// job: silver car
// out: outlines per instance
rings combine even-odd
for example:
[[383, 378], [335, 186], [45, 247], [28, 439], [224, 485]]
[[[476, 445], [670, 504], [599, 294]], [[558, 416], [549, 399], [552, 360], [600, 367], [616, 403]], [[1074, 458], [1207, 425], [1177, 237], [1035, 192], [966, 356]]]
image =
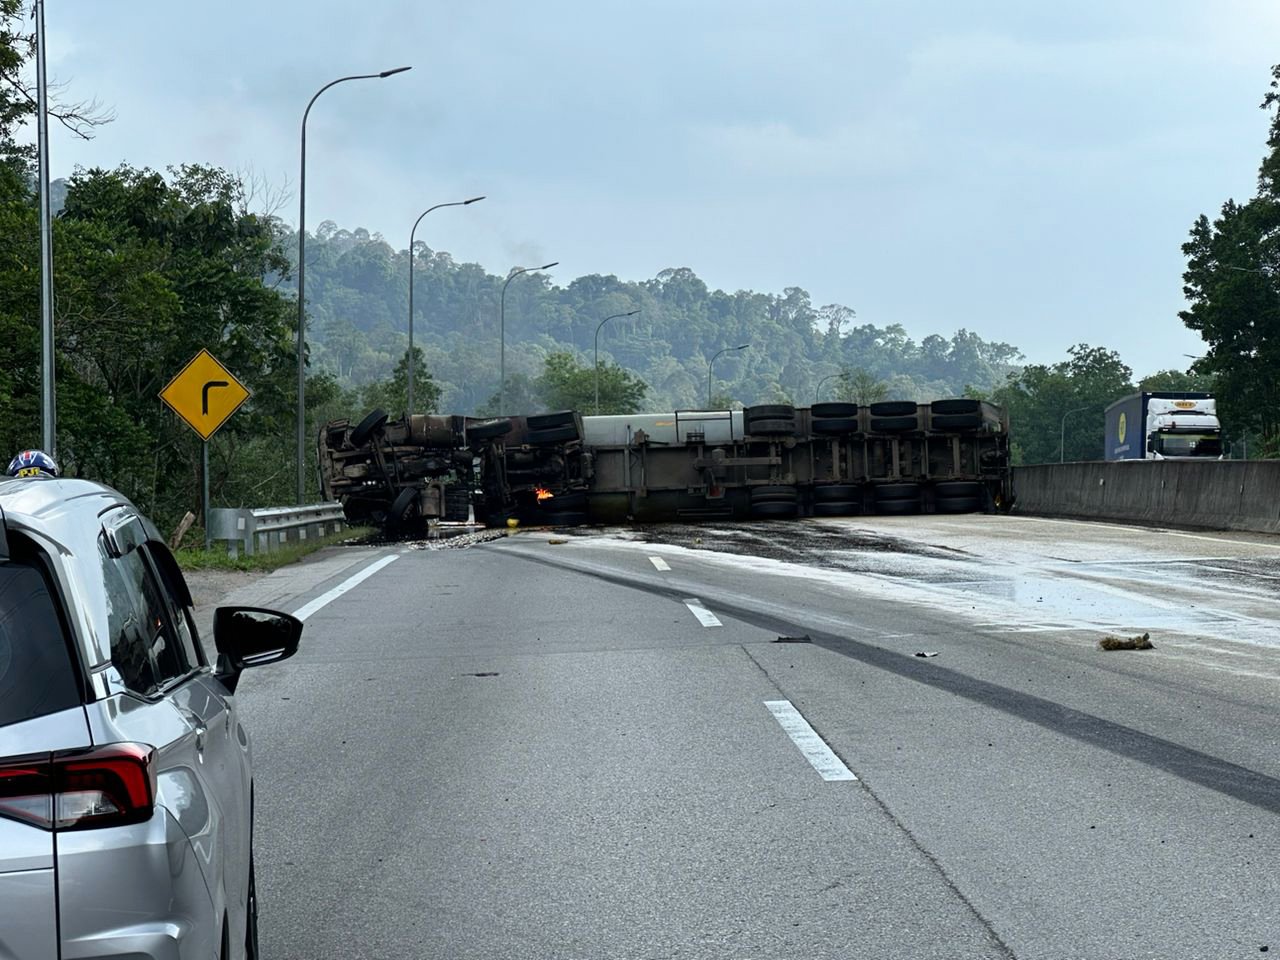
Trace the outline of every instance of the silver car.
[[220, 608], [215, 615], [216, 666], [212, 668], [196, 632], [191, 597], [177, 564], [153, 526], [117, 492], [86, 481], [35, 478], [0, 481], [0, 960], [83, 960], [87, 958], [257, 958], [257, 910], [253, 865], [253, 791], [249, 740], [237, 717], [233, 693], [242, 668], [286, 659], [296, 651], [303, 624], [289, 615], [250, 608]]

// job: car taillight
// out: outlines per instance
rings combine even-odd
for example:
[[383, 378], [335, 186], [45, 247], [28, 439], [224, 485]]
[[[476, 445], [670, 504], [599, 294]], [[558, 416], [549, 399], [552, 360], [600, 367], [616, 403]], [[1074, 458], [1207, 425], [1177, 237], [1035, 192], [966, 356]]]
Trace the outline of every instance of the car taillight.
[[119, 743], [89, 750], [59, 753], [0, 764], [0, 815], [32, 824], [44, 829], [75, 830], [122, 825], [148, 820], [153, 813], [156, 793], [155, 750], [150, 746], [134, 743]]

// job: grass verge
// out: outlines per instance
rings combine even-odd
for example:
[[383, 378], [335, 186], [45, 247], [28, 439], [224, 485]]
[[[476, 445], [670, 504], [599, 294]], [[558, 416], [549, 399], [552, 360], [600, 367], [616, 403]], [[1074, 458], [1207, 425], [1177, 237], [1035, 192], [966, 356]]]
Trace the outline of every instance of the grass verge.
[[225, 547], [206, 550], [202, 548], [185, 548], [175, 551], [175, 556], [181, 568], [185, 571], [217, 569], [226, 570], [267, 572], [298, 561], [324, 547], [361, 540], [375, 532], [371, 527], [352, 527], [340, 533], [289, 543], [270, 552], [257, 552], [250, 556], [229, 557]]

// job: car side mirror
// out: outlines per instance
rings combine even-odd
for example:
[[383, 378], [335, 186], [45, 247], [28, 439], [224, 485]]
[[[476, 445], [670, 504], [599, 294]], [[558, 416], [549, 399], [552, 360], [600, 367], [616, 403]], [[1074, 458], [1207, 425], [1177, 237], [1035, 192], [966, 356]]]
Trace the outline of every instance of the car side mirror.
[[303, 627], [302, 621], [291, 615], [267, 609], [248, 607], [220, 607], [214, 613], [214, 642], [219, 655], [216, 675], [232, 693], [235, 689], [242, 669], [282, 661], [293, 656], [297, 651]]

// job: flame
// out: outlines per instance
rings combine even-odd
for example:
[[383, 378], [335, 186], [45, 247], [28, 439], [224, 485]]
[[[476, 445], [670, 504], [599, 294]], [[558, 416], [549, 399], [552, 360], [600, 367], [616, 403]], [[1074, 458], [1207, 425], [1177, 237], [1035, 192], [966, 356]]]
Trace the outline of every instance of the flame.
[[536, 497], [538, 502], [553, 498], [554, 494], [550, 490], [540, 487], [536, 489]]

